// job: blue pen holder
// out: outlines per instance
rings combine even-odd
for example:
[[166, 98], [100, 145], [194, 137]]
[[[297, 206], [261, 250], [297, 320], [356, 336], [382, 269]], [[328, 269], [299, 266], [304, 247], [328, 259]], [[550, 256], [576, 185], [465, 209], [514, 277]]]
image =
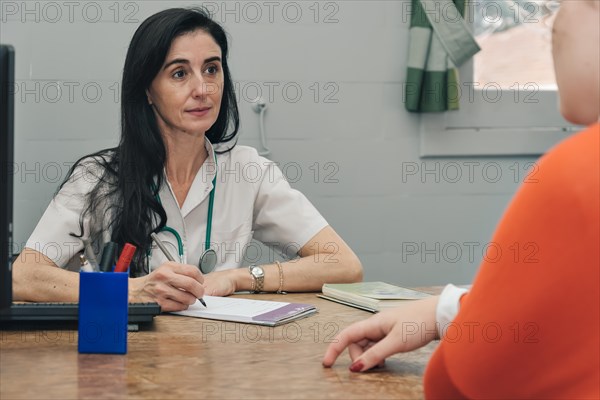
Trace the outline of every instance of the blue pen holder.
[[127, 350], [128, 298], [128, 273], [80, 272], [79, 303], [78, 334], [78, 353], [96, 353], [125, 354]]

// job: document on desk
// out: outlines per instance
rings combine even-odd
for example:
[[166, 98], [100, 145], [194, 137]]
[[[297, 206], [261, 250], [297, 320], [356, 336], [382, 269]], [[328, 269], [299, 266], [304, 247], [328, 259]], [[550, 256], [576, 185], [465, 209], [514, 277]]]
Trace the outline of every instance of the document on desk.
[[384, 309], [396, 307], [401, 304], [407, 301], [426, 298], [431, 296], [430, 294], [398, 286], [382, 282], [358, 282], [360, 283], [340, 284], [324, 284], [322, 288], [322, 295], [317, 296], [325, 299], [361, 309], [372, 312], [378, 312]]
[[203, 298], [206, 303], [206, 307], [200, 304], [198, 300], [186, 310], [172, 313], [173, 314], [192, 317], [271, 326], [275, 326], [283, 324], [311, 315], [317, 311], [315, 306], [308, 304], [281, 302], [249, 299], [230, 297], [222, 297], [204, 296]]

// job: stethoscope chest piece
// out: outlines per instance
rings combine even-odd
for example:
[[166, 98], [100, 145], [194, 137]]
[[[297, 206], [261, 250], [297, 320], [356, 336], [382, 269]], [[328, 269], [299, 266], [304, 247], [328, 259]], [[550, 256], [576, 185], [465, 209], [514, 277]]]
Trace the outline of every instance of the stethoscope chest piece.
[[200, 258], [199, 263], [199, 267], [202, 273], [205, 274], [209, 273], [213, 271], [217, 263], [217, 254], [214, 250], [209, 248], [203, 252]]

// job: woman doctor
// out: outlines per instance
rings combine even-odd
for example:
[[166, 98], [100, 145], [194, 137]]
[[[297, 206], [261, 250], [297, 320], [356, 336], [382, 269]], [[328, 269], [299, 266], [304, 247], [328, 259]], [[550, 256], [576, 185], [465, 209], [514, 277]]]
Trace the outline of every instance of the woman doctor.
[[[130, 268], [129, 301], [159, 302], [163, 311], [183, 310], [204, 295], [226, 296], [240, 290], [263, 291], [317, 291], [326, 282], [350, 282], [362, 280], [362, 268], [359, 259], [303, 195], [289, 186], [278, 168], [251, 148], [235, 145], [239, 117], [227, 60], [228, 45], [225, 32], [204, 10], [175, 8], [159, 12], [145, 20], [135, 33], [129, 47], [123, 72], [121, 108], [121, 138], [118, 146], [82, 158], [74, 166], [39, 222], [13, 267], [13, 286], [16, 299], [30, 301], [77, 301], [79, 276], [71, 270], [78, 261], [84, 239], [92, 243], [97, 255], [103, 244], [113, 240], [122, 248], [126, 242], [138, 247]], [[252, 237], [286, 254], [301, 258], [288, 262], [242, 268], [242, 254]], [[168, 261], [150, 238], [154, 231], [176, 261]]]

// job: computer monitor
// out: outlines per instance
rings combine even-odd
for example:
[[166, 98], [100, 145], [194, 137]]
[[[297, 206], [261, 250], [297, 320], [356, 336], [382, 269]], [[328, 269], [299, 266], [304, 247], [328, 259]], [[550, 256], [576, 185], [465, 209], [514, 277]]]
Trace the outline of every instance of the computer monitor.
[[[0, 44], [0, 258], [0, 328], [4, 329], [11, 326], [22, 327], [22, 324], [30, 322], [34, 324], [53, 322], [61, 323], [78, 320], [78, 303], [67, 303], [63, 302], [53, 303], [12, 303], [12, 271], [11, 267], [13, 254], [12, 246], [13, 231], [12, 227], [13, 213], [14, 109], [15, 80], [14, 76], [15, 52], [12, 46]], [[154, 316], [160, 314], [161, 308], [156, 302], [150, 303], [130, 303], [128, 307], [128, 320], [131, 327], [144, 323], [152, 322]], [[29, 327], [37, 328], [43, 325], [30, 325]]]
[[0, 44], [0, 249], [0, 309], [4, 309], [10, 305], [12, 298], [12, 275], [11, 271], [13, 231], [13, 182], [14, 126], [14, 48], [9, 45]]

